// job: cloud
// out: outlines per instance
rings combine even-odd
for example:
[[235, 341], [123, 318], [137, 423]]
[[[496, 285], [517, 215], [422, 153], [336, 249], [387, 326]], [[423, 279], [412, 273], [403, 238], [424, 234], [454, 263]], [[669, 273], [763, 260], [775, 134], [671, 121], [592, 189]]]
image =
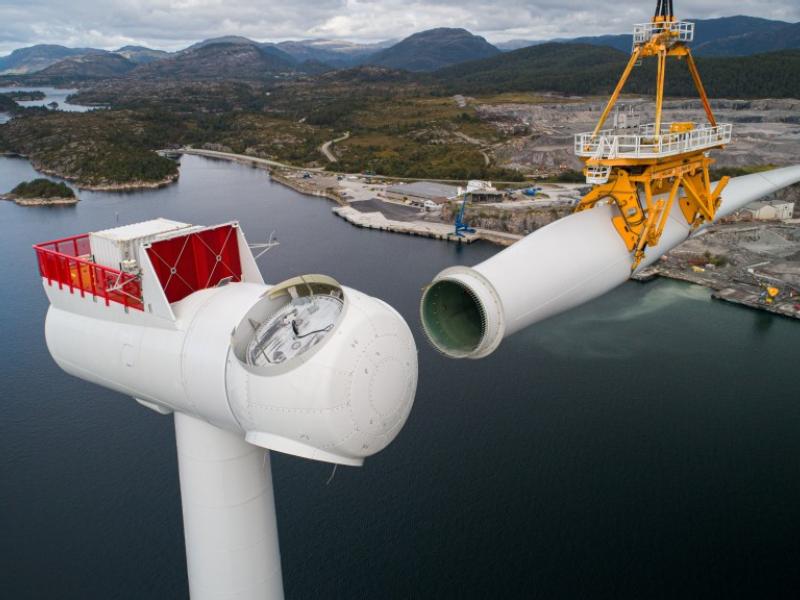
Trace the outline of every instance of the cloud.
[[[72, 46], [90, 46], [110, 49], [127, 44], [139, 44], [173, 51], [201, 39], [223, 35], [243, 35], [260, 41], [325, 37], [367, 42], [404, 37], [416, 31], [441, 26], [464, 27], [495, 42], [516, 38], [543, 39], [628, 31], [632, 23], [647, 18], [654, 8], [654, 2], [642, 0], [625, 4], [609, 0], [458, 0], [236, 0], [72, 0], [67, 5], [61, 0], [3, 0], [0, 9], [0, 54], [34, 43], [54, 43]], [[701, 18], [745, 14], [795, 22], [800, 20], [800, 3], [796, 0], [740, 0], [735, 3], [722, 3], [717, 0], [679, 0], [677, 8], [684, 17]]]

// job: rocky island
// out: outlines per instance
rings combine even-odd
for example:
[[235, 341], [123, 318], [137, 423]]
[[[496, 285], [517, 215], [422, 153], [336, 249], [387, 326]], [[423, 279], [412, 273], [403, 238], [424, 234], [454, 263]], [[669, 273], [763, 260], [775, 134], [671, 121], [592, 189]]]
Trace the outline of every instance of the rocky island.
[[24, 101], [34, 101], [43, 100], [46, 96], [43, 91], [35, 90], [29, 91], [18, 91], [4, 92], [2, 95], [17, 102]]
[[0, 199], [13, 201], [19, 205], [26, 206], [55, 205], [72, 205], [77, 203], [78, 199], [73, 190], [63, 182], [58, 183], [44, 178], [40, 178], [21, 183], [8, 193], [0, 196]]

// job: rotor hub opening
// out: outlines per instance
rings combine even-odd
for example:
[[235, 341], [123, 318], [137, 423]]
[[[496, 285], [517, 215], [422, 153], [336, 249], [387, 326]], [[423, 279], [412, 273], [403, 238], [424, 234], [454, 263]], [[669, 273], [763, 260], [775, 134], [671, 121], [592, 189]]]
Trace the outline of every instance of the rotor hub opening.
[[429, 340], [436, 348], [447, 356], [456, 357], [468, 356], [476, 350], [483, 340], [486, 332], [486, 319], [481, 302], [471, 289], [460, 283], [449, 280], [440, 280], [428, 287], [423, 296], [421, 304], [421, 317], [424, 330]]

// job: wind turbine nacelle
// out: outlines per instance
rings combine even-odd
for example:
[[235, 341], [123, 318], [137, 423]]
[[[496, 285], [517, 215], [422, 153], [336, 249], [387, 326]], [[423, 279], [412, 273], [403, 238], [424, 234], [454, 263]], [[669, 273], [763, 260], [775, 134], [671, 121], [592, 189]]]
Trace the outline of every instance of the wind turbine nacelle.
[[[628, 280], [631, 274], [632, 256], [612, 225], [612, 218], [619, 214], [617, 207], [606, 204], [572, 214], [534, 232], [508, 248], [474, 267], [451, 267], [438, 274], [423, 293], [420, 308], [422, 324], [428, 339], [435, 348], [451, 358], [482, 358], [494, 352], [505, 337], [541, 321], [597, 298]], [[723, 193], [722, 202], [716, 214], [718, 220], [769, 194], [800, 181], [800, 165], [731, 179]], [[657, 246], [650, 247], [637, 272], [653, 263], [666, 253], [696, 233], [683, 218], [680, 210], [674, 207]]]
[[[50, 301], [45, 330], [48, 349], [59, 366], [72, 375], [136, 398], [140, 403], [162, 413], [181, 412], [240, 435], [253, 445], [302, 457], [346, 465], [362, 465], [363, 459], [383, 449], [400, 433], [412, 406], [417, 380], [417, 352], [411, 332], [402, 317], [385, 302], [341, 285], [327, 276], [307, 275], [271, 287], [260, 281], [246, 245], [240, 245], [241, 273], [167, 303], [172, 318], [157, 318], [160, 309], [147, 301], [159, 299], [146, 284], [158, 241], [142, 244], [138, 256], [142, 269], [143, 291], [139, 310], [113, 302], [106, 303], [44, 280]], [[165, 298], [181, 268], [164, 268]], [[201, 265], [200, 254], [190, 262]]]

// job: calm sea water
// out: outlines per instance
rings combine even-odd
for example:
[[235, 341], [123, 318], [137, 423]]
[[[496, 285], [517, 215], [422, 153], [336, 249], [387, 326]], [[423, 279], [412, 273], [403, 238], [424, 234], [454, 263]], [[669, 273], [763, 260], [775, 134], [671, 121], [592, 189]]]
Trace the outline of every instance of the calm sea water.
[[92, 109], [89, 107], [69, 103], [66, 99], [70, 95], [78, 91], [77, 89], [67, 89], [44, 86], [32, 87], [16, 87], [0, 86], [0, 93], [20, 91], [28, 92], [31, 91], [40, 91], [45, 94], [45, 98], [40, 100], [24, 101], [20, 101], [17, 103], [24, 107], [45, 106], [53, 102], [57, 102], [59, 110], [71, 112], [84, 112]]
[[[46, 106], [53, 102], [58, 102], [58, 110], [70, 112], [85, 112], [95, 108], [68, 103], [66, 100], [68, 96], [78, 91], [77, 89], [63, 89], [44, 86], [34, 87], [18, 87], [0, 86], [0, 93], [20, 91], [40, 91], [45, 94], [45, 98], [40, 100], [28, 101], [18, 101], [18, 104], [24, 107]], [[9, 114], [0, 112], [0, 124], [7, 122], [11, 117]]]
[[[30, 246], [35, 242], [160, 216], [201, 224], [239, 219], [251, 241], [264, 240], [275, 229], [282, 245], [260, 260], [266, 280], [275, 282], [300, 273], [321, 272], [392, 303], [412, 325], [420, 350], [420, 385], [410, 420], [393, 445], [358, 469], [340, 467], [329, 486], [330, 466], [276, 454], [273, 463], [286, 593], [291, 599], [516, 598], [795, 598], [800, 588], [800, 396], [797, 389], [800, 324], [710, 301], [706, 290], [669, 282], [627, 285], [593, 303], [510, 338], [488, 360], [450, 361], [428, 348], [421, 335], [416, 309], [421, 287], [446, 265], [477, 263], [498, 250], [482, 243], [469, 247], [357, 229], [333, 216], [327, 201], [303, 196], [270, 182], [264, 170], [184, 156], [180, 183], [164, 190], [129, 194], [83, 193], [77, 207], [27, 208], [0, 202], [0, 382], [0, 598], [117, 599], [186, 598], [187, 591], [172, 422], [119, 395], [67, 376], [49, 359], [42, 331], [47, 304]], [[36, 175], [26, 161], [0, 158], [0, 192]]]

